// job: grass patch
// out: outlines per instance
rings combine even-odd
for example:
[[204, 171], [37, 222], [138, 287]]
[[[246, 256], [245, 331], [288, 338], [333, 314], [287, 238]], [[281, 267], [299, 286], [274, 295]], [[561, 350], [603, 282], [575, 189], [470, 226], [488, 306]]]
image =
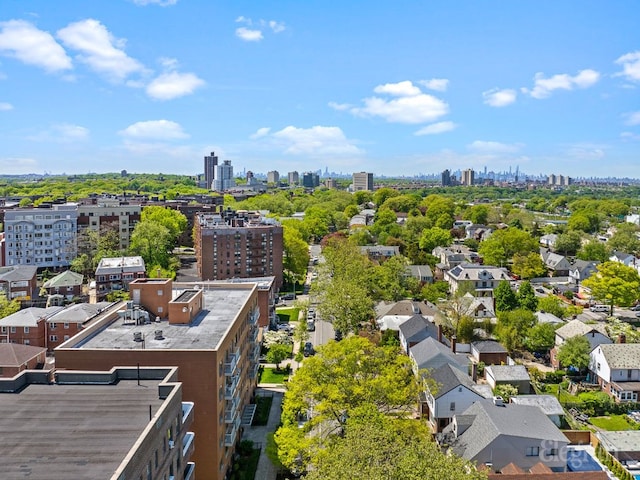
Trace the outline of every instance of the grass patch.
[[278, 315], [280, 323], [284, 323], [294, 321], [298, 321], [299, 315], [299, 308], [295, 307], [285, 307], [276, 309], [276, 314]]
[[233, 480], [254, 480], [257, 470], [260, 454], [260, 449], [252, 449], [248, 452], [241, 452], [239, 458], [234, 461], [229, 479]]
[[262, 369], [260, 376], [259, 383], [278, 384], [284, 384], [285, 379], [288, 379], [289, 375], [288, 371], [281, 371], [271, 367], [267, 367]]
[[610, 415], [612, 416], [592, 417], [589, 420], [591, 424], [604, 430], [613, 431], [619, 431], [636, 429], [639, 427], [633, 424], [628, 421], [626, 415]]
[[278, 469], [282, 469], [283, 466], [278, 457], [277, 449], [277, 445], [274, 438], [274, 432], [267, 433], [266, 442], [266, 447], [265, 452], [267, 456], [274, 466]]
[[[580, 401], [578, 397], [571, 394], [567, 391], [561, 387], [559, 399], [560, 403], [576, 403]], [[558, 388], [559, 384], [545, 384], [540, 384], [540, 393], [552, 395], [558, 398]]]
[[255, 397], [256, 409], [253, 420], [253, 425], [261, 426], [262, 425], [267, 425], [268, 420], [271, 406], [272, 405], [273, 397], [269, 396], [268, 397], [260, 396]]

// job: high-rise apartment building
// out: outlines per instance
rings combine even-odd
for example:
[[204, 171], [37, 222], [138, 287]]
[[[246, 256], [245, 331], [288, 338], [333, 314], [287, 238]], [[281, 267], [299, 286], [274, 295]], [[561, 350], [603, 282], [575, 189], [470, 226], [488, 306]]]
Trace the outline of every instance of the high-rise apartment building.
[[288, 172], [288, 182], [290, 186], [295, 185], [297, 185], [299, 182], [299, 173], [296, 171], [291, 171], [293, 172]]
[[220, 213], [199, 213], [196, 217], [194, 239], [198, 274], [201, 280], [219, 280], [235, 278], [244, 278], [274, 276], [277, 289], [283, 284], [283, 230], [281, 225], [273, 219], [266, 218], [256, 212], [237, 212], [221, 209]]
[[466, 186], [470, 186], [474, 185], [475, 179], [475, 173], [473, 169], [467, 169], [462, 171], [461, 180], [461, 184]]
[[116, 199], [99, 198], [96, 202], [81, 204], [78, 207], [78, 233], [82, 234], [83, 230], [87, 229], [98, 232], [107, 228], [111, 229], [117, 233], [119, 240], [119, 249], [124, 250], [129, 249], [130, 237], [137, 223], [140, 221], [141, 209], [141, 205], [132, 205], [127, 202], [122, 202]]
[[441, 174], [441, 185], [444, 186], [451, 186], [452, 184], [452, 180], [451, 173], [449, 169], [445, 169]]
[[232, 189], [236, 185], [233, 171], [233, 167], [230, 160], [225, 160], [222, 165], [218, 165], [216, 168], [216, 173], [215, 178], [213, 182], [213, 190], [219, 192], [223, 192]]
[[280, 180], [279, 173], [280, 172], [273, 170], [275, 171], [269, 171], [267, 174], [267, 183], [274, 184], [278, 184]]
[[305, 172], [303, 175], [302, 185], [306, 188], [314, 188], [319, 186], [319, 176], [317, 173], [311, 172]]
[[356, 172], [352, 174], [353, 191], [362, 191], [364, 190], [373, 191], [374, 187], [373, 180], [373, 173], [361, 172]]
[[5, 243], [5, 265], [31, 265], [40, 268], [58, 269], [64, 267], [68, 267], [77, 254], [76, 237], [77, 230], [78, 208], [76, 204], [53, 205], [49, 208], [38, 208], [7, 210], [4, 217]]
[[213, 183], [215, 179], [216, 169], [218, 162], [218, 158], [213, 151], [210, 156], [204, 156], [204, 169], [206, 188], [210, 190], [213, 189]]
[[[227, 478], [243, 425], [249, 425], [251, 420], [251, 400], [257, 381], [260, 353], [258, 320], [260, 315], [258, 304], [258, 288], [256, 283], [232, 283], [184, 286], [179, 290], [174, 290], [170, 279], [139, 279], [130, 283], [130, 293], [133, 300], [125, 306], [118, 304], [113, 313], [92, 324], [55, 350], [56, 367], [62, 369], [108, 371], [117, 366], [178, 366], [178, 379], [182, 384], [183, 400], [194, 403], [192, 430], [198, 443], [193, 456], [196, 467], [195, 478], [218, 480]], [[140, 318], [135, 313], [138, 304], [151, 314], [152, 321]], [[164, 476], [146, 476], [142, 478], [164, 479]], [[125, 478], [137, 480], [138, 475]]]
[[555, 186], [567, 186], [571, 184], [572, 182], [571, 178], [563, 175], [558, 175], [552, 174], [548, 176], [548, 185]]

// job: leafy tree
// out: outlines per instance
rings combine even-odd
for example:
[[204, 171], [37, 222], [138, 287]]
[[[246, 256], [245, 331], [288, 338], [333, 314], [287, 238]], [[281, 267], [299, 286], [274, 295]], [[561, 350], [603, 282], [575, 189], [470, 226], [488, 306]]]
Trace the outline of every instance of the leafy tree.
[[576, 231], [570, 231], [558, 235], [554, 248], [555, 251], [565, 256], [574, 256], [581, 246], [581, 235]]
[[[305, 469], [315, 452], [342, 432], [348, 419], [354, 417], [362, 405], [374, 405], [376, 410], [384, 414], [406, 412], [414, 407], [419, 389], [410, 359], [394, 347], [378, 347], [363, 337], [350, 336], [339, 342], [332, 341], [319, 348], [315, 356], [308, 357], [289, 382], [283, 401], [281, 424], [275, 435], [280, 460], [285, 467]], [[308, 420], [301, 429], [297, 423], [301, 415], [309, 416]]]
[[444, 454], [432, 439], [426, 426], [413, 420], [394, 419], [366, 411], [355, 415], [347, 421], [344, 436], [336, 439], [320, 451], [313, 461], [305, 478], [309, 480], [349, 480], [355, 478], [364, 478], [371, 480], [401, 479], [406, 480], [438, 479], [459, 480], [478, 480], [486, 478], [486, 473], [478, 471], [469, 463], [459, 457]]
[[494, 392], [495, 396], [500, 396], [505, 402], [509, 402], [512, 396], [518, 396], [518, 388], [511, 384], [502, 384], [495, 387]]
[[134, 255], [139, 255], [143, 257], [146, 265], [159, 265], [166, 268], [170, 265], [172, 256], [171, 252], [174, 244], [175, 240], [171, 233], [166, 227], [159, 223], [154, 221], [141, 221], [136, 226], [131, 236], [129, 251]]
[[609, 250], [608, 246], [604, 243], [597, 240], [591, 240], [580, 248], [577, 253], [577, 258], [587, 261], [593, 261], [606, 262], [609, 257]]
[[525, 340], [528, 336], [530, 329], [536, 324], [537, 320], [533, 312], [522, 309], [517, 309], [510, 311], [504, 311], [498, 314], [498, 322], [496, 328], [496, 334], [503, 345], [510, 351], [520, 349], [524, 346]]
[[447, 299], [449, 288], [449, 284], [445, 281], [436, 281], [432, 284], [426, 284], [423, 286], [420, 294], [422, 298], [434, 304], [438, 303], [439, 299], [443, 298]]
[[165, 227], [169, 233], [174, 242], [177, 241], [178, 237], [183, 233], [187, 226], [187, 220], [184, 214], [176, 210], [160, 206], [148, 206], [143, 209], [141, 215], [141, 222], [155, 222]]
[[123, 290], [119, 290], [117, 291], [113, 291], [109, 292], [106, 296], [106, 300], [109, 302], [128, 301], [130, 298], [129, 292]]
[[463, 316], [460, 320], [457, 330], [457, 338], [463, 343], [469, 343], [474, 340], [475, 336], [475, 332], [476, 324], [475, 320], [469, 316]]
[[373, 193], [372, 199], [376, 206], [382, 206], [388, 198], [394, 197], [400, 195], [400, 192], [392, 188], [384, 187], [377, 190]]
[[291, 345], [279, 344], [273, 344], [268, 350], [266, 355], [266, 359], [268, 363], [276, 364], [277, 369], [280, 369], [280, 363], [291, 356], [292, 350]]
[[546, 269], [543, 261], [539, 254], [540, 253], [532, 252], [526, 255], [515, 254], [513, 258], [513, 264], [511, 268], [514, 274], [518, 275], [521, 279], [529, 279], [539, 277], [546, 273]]
[[489, 212], [489, 207], [486, 205], [474, 205], [465, 211], [464, 218], [469, 220], [476, 224], [486, 224], [488, 220]]
[[344, 213], [346, 217], [351, 218], [359, 213], [359, 209], [357, 205], [352, 204], [350, 205], [349, 205], [345, 208]]
[[561, 365], [567, 367], [573, 367], [581, 371], [585, 370], [589, 366], [591, 346], [588, 340], [583, 336], [575, 336], [565, 341], [559, 348], [557, 358]]
[[298, 281], [303, 278], [307, 271], [307, 267], [309, 263], [309, 251], [307, 243], [303, 239], [301, 233], [297, 230], [289, 226], [283, 226], [283, 268], [287, 276], [293, 281]]
[[538, 242], [528, 232], [515, 228], [510, 227], [506, 229], [496, 231], [486, 240], [481, 243], [478, 250], [479, 254], [484, 257], [484, 263], [490, 265], [497, 265], [501, 266], [507, 263], [516, 254], [525, 256], [533, 252], [538, 252]]
[[25, 197], [21, 199], [19, 203], [19, 207], [28, 207], [33, 205], [33, 203], [32, 199], [28, 197]]
[[583, 286], [589, 288], [593, 297], [598, 300], [610, 306], [610, 313], [612, 316], [614, 305], [623, 306], [629, 306], [636, 302], [640, 297], [640, 278], [636, 269], [632, 267], [628, 267], [622, 263], [608, 261], [597, 266], [597, 271], [588, 278], [582, 282]]
[[362, 205], [366, 203], [371, 202], [373, 198], [373, 193], [369, 191], [363, 190], [361, 191], [357, 191], [353, 193], [353, 197], [356, 205]]
[[518, 298], [518, 303], [521, 308], [532, 311], [537, 311], [538, 301], [533, 288], [529, 281], [523, 281], [519, 287], [517, 296]]
[[380, 346], [386, 346], [399, 347], [400, 345], [399, 335], [398, 331], [391, 329], [387, 329], [382, 331], [381, 335]]
[[623, 223], [616, 226], [616, 230], [607, 243], [610, 249], [632, 254], [636, 254], [640, 252], [640, 241], [637, 236], [638, 229], [636, 225], [631, 223]]
[[494, 299], [496, 312], [501, 312], [510, 311], [518, 308], [519, 304], [517, 295], [512, 289], [509, 282], [503, 279], [494, 290]]
[[542, 297], [538, 299], [538, 309], [543, 312], [547, 312], [556, 316], [559, 318], [565, 318], [567, 315], [566, 309], [563, 302], [557, 297], [552, 295], [547, 295], [549, 296]]
[[319, 307], [319, 311], [323, 319], [329, 320], [335, 329], [345, 333], [359, 331], [361, 324], [368, 322], [375, 316], [373, 301], [365, 285], [344, 279], [334, 278], [321, 293], [319, 297], [320, 301]]
[[577, 230], [589, 233], [594, 233], [599, 229], [600, 221], [598, 214], [594, 211], [587, 210], [583, 210], [578, 212], [572, 213], [567, 225], [570, 230]]
[[3, 318], [16, 312], [20, 310], [20, 302], [16, 299], [9, 301], [4, 294], [0, 293], [0, 318]]
[[397, 255], [385, 261], [381, 264], [373, 267], [373, 275], [370, 280], [371, 288], [371, 292], [374, 299], [378, 299], [392, 301], [396, 301], [400, 300], [406, 296], [408, 288], [407, 261], [404, 257]]
[[555, 345], [555, 334], [556, 326], [551, 323], [538, 323], [531, 328], [525, 342], [526, 348], [530, 351], [537, 352], [548, 351]]
[[435, 247], [442, 246], [448, 246], [452, 244], [452, 239], [450, 231], [438, 227], [434, 227], [429, 229], [424, 230], [419, 240], [419, 244], [420, 248], [430, 253]]

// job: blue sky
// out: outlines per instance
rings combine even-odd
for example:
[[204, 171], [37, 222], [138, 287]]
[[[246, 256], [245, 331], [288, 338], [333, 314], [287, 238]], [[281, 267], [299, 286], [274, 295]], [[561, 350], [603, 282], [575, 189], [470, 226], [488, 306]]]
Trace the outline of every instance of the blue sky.
[[195, 174], [203, 171], [203, 156], [212, 151], [233, 163], [236, 173], [246, 169], [256, 172], [328, 169], [335, 172], [371, 171], [378, 175], [410, 175], [468, 168], [502, 171], [517, 167], [530, 174], [549, 173], [577, 176], [640, 176], [640, 5], [636, 0], [564, 2], [516, 1], [355, 1], [96, 0], [24, 0], [2, 2], [0, 13], [0, 173], [76, 173], [120, 171]]

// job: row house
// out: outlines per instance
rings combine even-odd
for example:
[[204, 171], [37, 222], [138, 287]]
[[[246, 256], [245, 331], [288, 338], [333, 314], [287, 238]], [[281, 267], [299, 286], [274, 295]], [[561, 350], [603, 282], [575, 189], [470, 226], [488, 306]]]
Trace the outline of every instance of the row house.
[[629, 401], [634, 402], [638, 401], [640, 390], [640, 344], [634, 343], [599, 344], [590, 354], [590, 361], [589, 368], [592, 381], [599, 384], [603, 390], [619, 402]]
[[12, 265], [14, 266], [0, 267], [0, 295], [4, 294], [8, 300], [19, 299], [28, 300], [37, 296], [37, 267], [24, 265]]
[[144, 259], [140, 256], [124, 256], [120, 257], [106, 257], [101, 259], [95, 273], [96, 288], [97, 298], [101, 299], [106, 297], [107, 294], [114, 291], [127, 290], [129, 283], [136, 279], [142, 278], [146, 278], [146, 269]]

